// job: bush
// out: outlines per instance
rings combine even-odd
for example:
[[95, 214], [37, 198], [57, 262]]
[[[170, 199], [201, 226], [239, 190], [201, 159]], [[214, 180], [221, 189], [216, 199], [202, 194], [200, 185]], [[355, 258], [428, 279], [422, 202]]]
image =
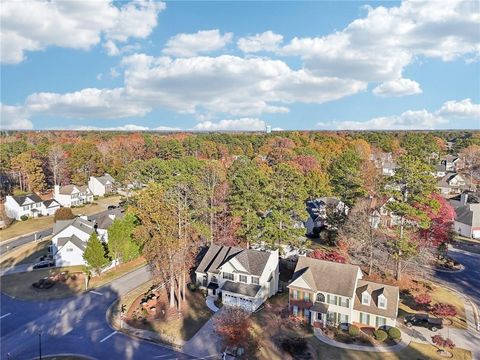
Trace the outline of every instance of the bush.
[[417, 302], [415, 303], [421, 307], [428, 307], [428, 306], [432, 301], [432, 299], [430, 295], [426, 293], [422, 293], [424, 294], [420, 294], [414, 297], [414, 301]]
[[401, 337], [401, 333], [399, 329], [394, 327], [390, 327], [392, 328], [388, 329], [388, 337], [393, 340], [399, 340]]
[[75, 218], [75, 216], [72, 211], [71, 208], [63, 207], [62, 207], [57, 210], [56, 211], [54, 215], [54, 221], [65, 220], [70, 220]]
[[374, 331], [374, 336], [376, 340], [382, 342], [386, 340], [388, 336], [387, 332], [381, 329], [379, 329]]
[[455, 306], [449, 304], [441, 303], [435, 303], [432, 307], [430, 312], [436, 316], [441, 317], [453, 317], [457, 315], [457, 310]]
[[282, 349], [292, 355], [297, 355], [301, 354], [305, 352], [307, 348], [307, 343], [305, 339], [300, 337], [294, 337], [292, 338], [285, 338], [281, 340], [281, 345]]
[[190, 291], [195, 291], [197, 289], [197, 285], [194, 283], [188, 283], [187, 286]]
[[348, 331], [350, 336], [355, 337], [359, 335], [360, 331], [360, 330], [357, 326], [353, 325], [350, 325]]
[[436, 336], [432, 336], [432, 342], [437, 346], [441, 348], [448, 349], [452, 349], [456, 346], [455, 345], [452, 340], [447, 338], [447, 339], [444, 338], [440, 335], [434, 335]]
[[20, 218], [21, 221], [25, 221], [28, 220], [28, 216], [24, 215], [23, 214]]

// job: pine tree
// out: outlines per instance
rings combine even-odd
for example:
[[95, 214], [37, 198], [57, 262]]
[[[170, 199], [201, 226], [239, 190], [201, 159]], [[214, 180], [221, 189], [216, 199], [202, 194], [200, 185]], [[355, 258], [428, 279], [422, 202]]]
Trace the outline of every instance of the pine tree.
[[93, 232], [88, 240], [86, 248], [84, 252], [83, 257], [89, 267], [92, 268], [99, 275], [101, 268], [108, 264], [109, 260], [105, 253], [105, 249], [103, 245], [99, 239], [97, 233]]

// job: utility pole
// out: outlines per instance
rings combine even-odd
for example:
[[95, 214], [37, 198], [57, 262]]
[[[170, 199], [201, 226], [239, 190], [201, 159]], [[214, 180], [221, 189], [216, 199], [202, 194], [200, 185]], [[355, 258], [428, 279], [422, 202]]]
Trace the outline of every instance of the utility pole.
[[42, 358], [42, 354], [41, 339], [41, 331], [38, 333], [39, 337], [39, 359], [41, 360]]

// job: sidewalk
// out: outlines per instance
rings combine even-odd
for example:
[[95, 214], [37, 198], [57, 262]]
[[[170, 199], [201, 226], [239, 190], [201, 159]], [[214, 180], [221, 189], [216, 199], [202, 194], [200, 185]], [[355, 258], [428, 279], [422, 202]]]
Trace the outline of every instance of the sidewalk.
[[216, 298], [217, 297], [212, 296], [207, 296], [206, 299], [206, 304], [209, 309], [215, 313], [220, 310], [219, 309], [215, 304], [214, 302]]
[[202, 358], [207, 358], [220, 355], [221, 350], [219, 346], [220, 342], [217, 335], [214, 331], [214, 317], [221, 312], [216, 312], [203, 326], [193, 337], [184, 344], [182, 351], [187, 354], [195, 357]]
[[368, 352], [397, 352], [402, 350], [408, 346], [412, 338], [406, 333], [402, 332], [402, 340], [398, 344], [390, 346], [386, 345], [372, 345], [374, 346], [362, 345], [348, 344], [336, 341], [327, 337], [323, 335], [320, 329], [315, 328], [314, 333], [317, 339], [331, 346], [339, 348], [346, 349]]

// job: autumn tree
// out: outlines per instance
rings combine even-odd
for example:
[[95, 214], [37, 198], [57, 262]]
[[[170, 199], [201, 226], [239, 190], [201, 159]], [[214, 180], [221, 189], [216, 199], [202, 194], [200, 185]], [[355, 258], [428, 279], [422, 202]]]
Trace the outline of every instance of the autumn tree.
[[473, 144], [467, 147], [460, 152], [459, 156], [461, 163], [461, 170], [468, 174], [470, 179], [470, 183], [474, 183], [474, 172], [480, 169], [480, 145]]
[[45, 178], [42, 166], [41, 160], [37, 159], [33, 151], [28, 151], [20, 154], [15, 157], [11, 159], [11, 165], [12, 169], [18, 172], [20, 185], [21, 190], [36, 191], [42, 191], [45, 187]]
[[75, 216], [73, 213], [71, 208], [62, 207], [55, 211], [54, 218], [54, 220], [55, 222], [61, 220], [70, 220], [75, 218]]
[[245, 347], [253, 341], [251, 314], [241, 307], [231, 306], [233, 307], [225, 307], [214, 319], [214, 328], [215, 332], [221, 339], [224, 345], [228, 347], [232, 346], [239, 347]]
[[108, 229], [108, 249], [116, 265], [120, 262], [127, 262], [134, 259], [139, 256], [139, 247], [132, 237], [136, 225], [135, 222], [136, 220], [134, 215], [128, 212], [123, 218], [116, 218]]
[[311, 254], [310, 252], [309, 257], [321, 260], [323, 260], [340, 263], [346, 263], [347, 261], [345, 257], [337, 251], [328, 251], [317, 249], [315, 249]]
[[82, 141], [75, 145], [70, 153], [70, 156], [68, 160], [68, 164], [73, 173], [72, 179], [75, 184], [86, 184], [88, 181], [90, 176], [99, 174], [101, 167], [101, 155], [94, 143]]
[[62, 177], [66, 169], [66, 164], [67, 154], [63, 149], [61, 145], [55, 144], [50, 149], [48, 153], [48, 164], [51, 171], [53, 175], [53, 185], [59, 185]]
[[93, 269], [95, 273], [99, 274], [102, 268], [110, 262], [105, 252], [105, 247], [99, 239], [97, 233], [94, 231], [90, 236], [88, 241], [83, 255], [83, 259], [85, 260], [89, 268]]

